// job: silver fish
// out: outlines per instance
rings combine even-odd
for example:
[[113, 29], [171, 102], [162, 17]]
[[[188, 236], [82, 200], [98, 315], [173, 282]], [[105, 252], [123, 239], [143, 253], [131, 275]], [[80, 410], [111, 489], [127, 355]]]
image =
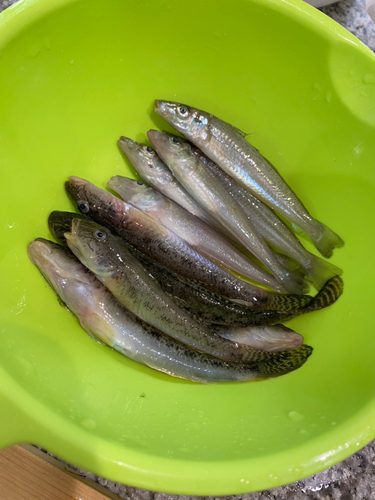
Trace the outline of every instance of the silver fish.
[[282, 220], [266, 205], [255, 197], [246, 189], [239, 185], [237, 181], [232, 178], [195, 146], [191, 146], [193, 151], [213, 174], [223, 185], [226, 189], [236, 200], [240, 205], [244, 212], [251, 221], [256, 229], [266, 242], [293, 259], [302, 266], [306, 279], [311, 281], [317, 290], [320, 290], [329, 279], [342, 274], [342, 270], [307, 251], [296, 236]]
[[211, 174], [197, 156], [193, 154], [191, 147], [186, 141], [182, 141], [178, 138], [152, 129], [148, 134], [148, 138], [160, 156], [165, 162], [182, 185], [198, 202], [230, 232], [271, 271], [279, 283], [290, 293], [303, 293], [305, 285], [302, 279], [294, 275], [281, 265], [263, 239], [257, 232], [236, 201], [226, 190], [215, 176]]
[[301, 201], [276, 170], [245, 138], [246, 134], [233, 126], [208, 113], [180, 103], [157, 100], [154, 110], [177, 130], [197, 146], [231, 176], [267, 205], [288, 220], [303, 229], [323, 256], [328, 257], [332, 255], [334, 248], [343, 246], [344, 242], [340, 237], [326, 226], [311, 216]]
[[279, 311], [292, 310], [307, 305], [312, 297], [305, 295], [281, 294], [267, 291], [243, 281], [237, 278], [227, 271], [206, 258], [173, 233], [162, 226], [150, 217], [106, 191], [97, 187], [86, 180], [76, 177], [72, 177], [65, 184], [68, 193], [76, 205], [79, 211], [102, 225], [107, 227], [129, 244], [160, 265], [174, 273], [189, 280], [197, 282], [212, 291], [250, 306], [266, 310], [275, 310]]
[[106, 184], [124, 200], [153, 218], [158, 222], [184, 240], [203, 255], [229, 269], [233, 270], [246, 277], [278, 291], [284, 290], [275, 279], [269, 274], [249, 260], [220, 234], [205, 223], [162, 194], [139, 181], [119, 176], [115, 176]]
[[286, 373], [302, 365], [312, 352], [312, 348], [303, 345], [299, 350], [286, 352], [286, 359], [276, 366], [271, 363], [249, 365], [228, 363], [205, 356], [180, 344], [139, 319], [120, 304], [99, 280], [80, 263], [69, 251], [47, 240], [38, 239], [29, 244], [28, 250], [29, 258], [38, 268], [58, 295], [78, 318], [83, 328], [91, 335], [133, 360], [170, 375], [204, 383], [256, 380], [268, 378]]
[[130, 161], [142, 178], [147, 183], [156, 190], [160, 192], [192, 214], [213, 227], [217, 226], [215, 219], [210, 216], [189, 194], [181, 185], [151, 147], [141, 143], [136, 142], [129, 138], [121, 137], [118, 142], [120, 148]]

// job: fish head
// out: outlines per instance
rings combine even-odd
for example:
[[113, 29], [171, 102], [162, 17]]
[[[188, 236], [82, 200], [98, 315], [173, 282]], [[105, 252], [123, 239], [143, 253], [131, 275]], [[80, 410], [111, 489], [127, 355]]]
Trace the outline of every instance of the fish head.
[[46, 279], [64, 301], [69, 303], [71, 298], [71, 291], [78, 286], [95, 283], [96, 279], [76, 258], [68, 249], [50, 241], [42, 238], [38, 238], [28, 245], [28, 256], [35, 266], [36, 265]]
[[102, 277], [110, 275], [115, 270], [115, 264], [113, 256], [117, 255], [116, 248], [116, 239], [107, 228], [101, 226], [93, 221], [75, 218], [71, 224], [71, 231], [64, 234], [69, 248], [80, 261], [97, 275]]
[[209, 125], [208, 114], [195, 108], [179, 103], [161, 100], [156, 100], [155, 103], [154, 111], [161, 116], [179, 132], [189, 139], [194, 140], [200, 138], [205, 139], [208, 134]]
[[108, 292], [92, 273], [72, 254], [70, 250], [45, 239], [39, 238], [29, 244], [28, 249], [28, 254], [30, 259], [38, 268], [47, 281], [70, 310], [80, 318], [81, 325], [85, 320], [93, 323], [103, 323], [101, 316], [97, 314], [97, 305], [105, 301], [105, 297]]
[[73, 202], [80, 212], [95, 221], [102, 223], [112, 228], [120, 218], [125, 223], [127, 212], [127, 205], [121, 200], [109, 192], [96, 186], [88, 181], [77, 177], [71, 177], [65, 184], [66, 190]]
[[143, 178], [153, 186], [153, 180], [158, 180], [168, 182], [172, 177], [171, 173], [159, 157], [153, 148], [145, 144], [139, 143], [130, 139], [125, 137], [121, 137], [118, 142], [119, 146], [124, 153], [126, 155], [142, 178]]
[[150, 130], [147, 134], [150, 141], [154, 147], [158, 154], [171, 170], [173, 174], [177, 165], [179, 169], [185, 169], [189, 166], [192, 155], [191, 145], [185, 140], [171, 134], [154, 130]]
[[132, 179], [126, 177], [120, 176], [113, 176], [107, 184], [107, 186], [121, 196], [122, 199], [130, 204], [134, 200], [141, 200], [145, 197], [154, 192], [154, 190], [141, 181]]
[[71, 230], [71, 225], [74, 218], [80, 218], [89, 220], [89, 218], [84, 215], [70, 212], [58, 211], [54, 211], [49, 215], [48, 222], [49, 230], [58, 243], [66, 246], [66, 240], [64, 234]]

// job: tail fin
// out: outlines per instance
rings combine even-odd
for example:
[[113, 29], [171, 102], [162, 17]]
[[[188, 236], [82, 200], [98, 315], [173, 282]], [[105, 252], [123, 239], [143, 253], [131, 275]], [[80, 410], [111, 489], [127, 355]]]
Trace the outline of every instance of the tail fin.
[[291, 271], [298, 276], [302, 278], [305, 278], [306, 274], [306, 272], [299, 262], [292, 258], [283, 254], [277, 252], [273, 252], [275, 256], [279, 263], [285, 267], [288, 271]]
[[324, 257], [329, 258], [331, 257], [335, 248], [339, 248], [344, 245], [344, 241], [335, 233], [326, 226], [320, 222], [316, 221], [319, 225], [319, 231], [318, 235], [309, 234], [309, 236], [312, 240], [314, 244], [319, 251]]
[[340, 276], [343, 271], [338, 267], [316, 256], [311, 255], [311, 265], [307, 268], [305, 268], [306, 275], [308, 280], [310, 280], [318, 291], [321, 290], [328, 280], [336, 276]]
[[308, 292], [310, 288], [308, 284], [304, 279], [294, 272], [286, 271], [284, 275], [278, 275], [277, 280], [281, 283], [285, 290], [286, 290], [291, 294], [303, 295], [303, 294]]
[[308, 311], [313, 311], [321, 309], [329, 306], [336, 302], [343, 292], [344, 286], [343, 280], [340, 276], [336, 276], [327, 281], [327, 282], [314, 298], [310, 302], [305, 309]]
[[270, 376], [274, 377], [275, 376], [283, 375], [290, 372], [295, 370], [303, 365], [306, 361], [313, 351], [313, 347], [304, 344], [297, 349], [290, 351], [284, 351], [282, 357], [276, 357], [270, 360], [264, 361], [266, 362], [259, 363], [259, 367], [261, 375], [266, 377]]

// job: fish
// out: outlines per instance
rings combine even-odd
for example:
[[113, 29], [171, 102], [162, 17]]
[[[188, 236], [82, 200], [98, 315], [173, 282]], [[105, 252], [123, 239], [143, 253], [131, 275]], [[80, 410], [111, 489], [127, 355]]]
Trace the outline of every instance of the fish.
[[321, 289], [329, 279], [342, 274], [342, 269], [316, 256], [305, 249], [295, 234], [289, 228], [269, 207], [259, 200], [246, 189], [239, 185], [237, 181], [232, 178], [202, 152], [199, 148], [192, 146], [193, 153], [204, 163], [206, 167], [222, 184], [225, 188], [237, 201], [246, 215], [251, 221], [256, 229], [266, 242], [301, 265], [307, 280], [312, 282], [317, 291]]
[[289, 271], [281, 265], [263, 239], [258, 233], [237, 202], [227, 191], [217, 178], [212, 174], [192, 151], [190, 144], [175, 136], [154, 130], [150, 130], [147, 135], [150, 141], [163, 161], [167, 164], [176, 178], [196, 201], [225, 227], [249, 251], [259, 259], [271, 272], [279, 283], [290, 293], [303, 293], [305, 289], [305, 283], [301, 278]]
[[248, 345], [256, 349], [264, 350], [274, 352], [297, 349], [302, 345], [304, 340], [303, 336], [280, 324], [270, 326], [266, 325], [254, 326], [251, 328], [246, 329], [242, 328], [231, 328], [233, 329], [223, 328], [221, 331], [217, 329], [217, 333], [228, 340]]
[[28, 245], [28, 255], [31, 261], [39, 270], [60, 298], [78, 319], [81, 325], [89, 335], [131, 359], [169, 375], [202, 383], [261, 380], [285, 374], [303, 365], [314, 349], [304, 345], [293, 351], [286, 351], [279, 364], [273, 361], [265, 363], [243, 364], [228, 363], [202, 354], [181, 344], [139, 319], [120, 304], [107, 288], [66, 249], [55, 243], [38, 237]]
[[164, 100], [156, 100], [154, 110], [178, 131], [204, 152], [213, 161], [229, 175], [253, 194], [261, 201], [291, 222], [302, 229], [311, 240], [320, 253], [325, 257], [331, 257], [335, 248], [341, 248], [344, 244], [342, 238], [318, 220], [312, 217], [302, 202], [284, 180], [274, 166], [255, 148], [246, 140], [246, 134], [237, 128], [211, 114], [183, 104]]
[[266, 310], [259, 310], [236, 303], [222, 296], [210, 292], [202, 287], [191, 286], [187, 283], [183, 283], [167, 273], [161, 272], [158, 268], [145, 265], [149, 271], [159, 282], [165, 292], [170, 294], [178, 304], [202, 322], [211, 325], [236, 326], [265, 325], [285, 322], [302, 315], [320, 310], [333, 305], [343, 293], [344, 285], [342, 278], [338, 276], [331, 278], [322, 288], [315, 297], [313, 297], [307, 305], [287, 311]]
[[[265, 360], [264, 353], [241, 344], [229, 341], [195, 320], [175, 303], [171, 297], [164, 293], [157, 281], [151, 279], [148, 273], [126, 248], [119, 237], [114, 236], [110, 231], [94, 222], [80, 219], [73, 219], [70, 232], [64, 234], [69, 248], [80, 261], [109, 289], [119, 302], [138, 317], [149, 324], [178, 341], [192, 348], [228, 362], [250, 363]], [[247, 337], [247, 332], [242, 332], [243, 336]]]
[[189, 194], [181, 185], [162, 161], [152, 147], [135, 141], [129, 138], [123, 136], [118, 140], [118, 144], [121, 150], [126, 156], [144, 181], [148, 183], [151, 187], [158, 191], [210, 226], [217, 227], [217, 223]]
[[219, 233], [165, 196], [142, 182], [120, 176], [114, 176], [106, 185], [114, 191], [125, 201], [148, 215], [185, 241], [204, 256], [222, 266], [252, 280], [267, 286], [277, 291], [284, 291], [281, 285], [269, 274], [248, 259]]
[[208, 289], [249, 306], [261, 308], [265, 310], [292, 310], [307, 304], [312, 298], [307, 295], [281, 294], [259, 288], [236, 277], [200, 254], [189, 245], [148, 216], [105, 190], [99, 188], [88, 181], [77, 177], [71, 177], [65, 184], [67, 192], [80, 212], [88, 216], [96, 222], [108, 228], [138, 250], [154, 261], [178, 275], [201, 284]]

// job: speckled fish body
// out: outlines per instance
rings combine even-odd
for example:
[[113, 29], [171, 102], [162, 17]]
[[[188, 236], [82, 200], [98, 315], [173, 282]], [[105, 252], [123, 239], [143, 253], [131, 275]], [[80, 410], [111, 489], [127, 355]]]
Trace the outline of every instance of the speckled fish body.
[[294, 191], [290, 188], [270, 162], [265, 159], [245, 138], [245, 134], [235, 127], [208, 113], [189, 106], [173, 102], [158, 100], [154, 109], [160, 115], [166, 119], [170, 124], [198, 147], [232, 177], [249, 190], [259, 199], [271, 208], [291, 222], [302, 228], [322, 254], [326, 257], [331, 257], [334, 248], [343, 246], [344, 242], [340, 237], [323, 224], [312, 217]]
[[130, 253], [119, 238], [112, 235], [110, 231], [94, 222], [75, 218], [72, 222], [71, 232], [64, 233], [69, 247], [78, 259], [109, 289], [119, 302], [135, 315], [181, 343], [200, 351], [229, 362], [242, 362], [246, 363], [264, 360], [264, 354], [248, 347], [225, 339], [195, 320], [175, 303], [171, 297], [164, 293], [157, 281], [152, 279], [144, 268]]
[[38, 268], [59, 296], [78, 318], [83, 328], [91, 335], [133, 360], [174, 376], [204, 383], [255, 380], [284, 374], [302, 365], [312, 353], [312, 347], [303, 346], [295, 351], [285, 351], [282, 364], [272, 361], [277, 359], [277, 353], [267, 353], [275, 355], [269, 363], [248, 365], [228, 363], [205, 356], [180, 344], [139, 319], [120, 304], [101, 282], [65, 249], [47, 240], [37, 239], [29, 245], [28, 252], [30, 259]]
[[219, 233], [162, 194], [140, 182], [125, 177], [115, 176], [106, 184], [124, 200], [148, 215], [181, 238], [203, 255], [209, 259], [252, 280], [268, 286], [277, 291], [283, 290], [276, 280], [269, 274], [248, 259]]
[[307, 251], [293, 232], [288, 227], [269, 207], [259, 200], [224, 171], [215, 163], [206, 156], [199, 148], [192, 146], [193, 152], [205, 165], [239, 204], [246, 215], [251, 221], [256, 229], [266, 242], [293, 259], [301, 265], [304, 271], [306, 278], [311, 281], [318, 290], [332, 277], [342, 274], [342, 270]]
[[283, 288], [291, 293], [303, 293], [305, 285], [302, 279], [294, 275], [281, 265], [263, 239], [257, 232], [236, 201], [227, 191], [220, 182], [205, 166], [193, 152], [189, 143], [169, 134], [153, 130], [148, 132], [148, 138], [158, 153], [171, 170], [174, 175], [190, 194], [222, 225], [269, 269]]
[[276, 310], [292, 310], [307, 304], [312, 298], [308, 296], [272, 293], [259, 288], [237, 278], [227, 271], [201, 255], [189, 245], [145, 214], [106, 191], [95, 186], [86, 180], [75, 177], [71, 177], [66, 183], [66, 189], [79, 210], [100, 224], [107, 227], [138, 250], [173, 272], [184, 277], [202, 284], [210, 290], [233, 299], [245, 302], [247, 306]]

